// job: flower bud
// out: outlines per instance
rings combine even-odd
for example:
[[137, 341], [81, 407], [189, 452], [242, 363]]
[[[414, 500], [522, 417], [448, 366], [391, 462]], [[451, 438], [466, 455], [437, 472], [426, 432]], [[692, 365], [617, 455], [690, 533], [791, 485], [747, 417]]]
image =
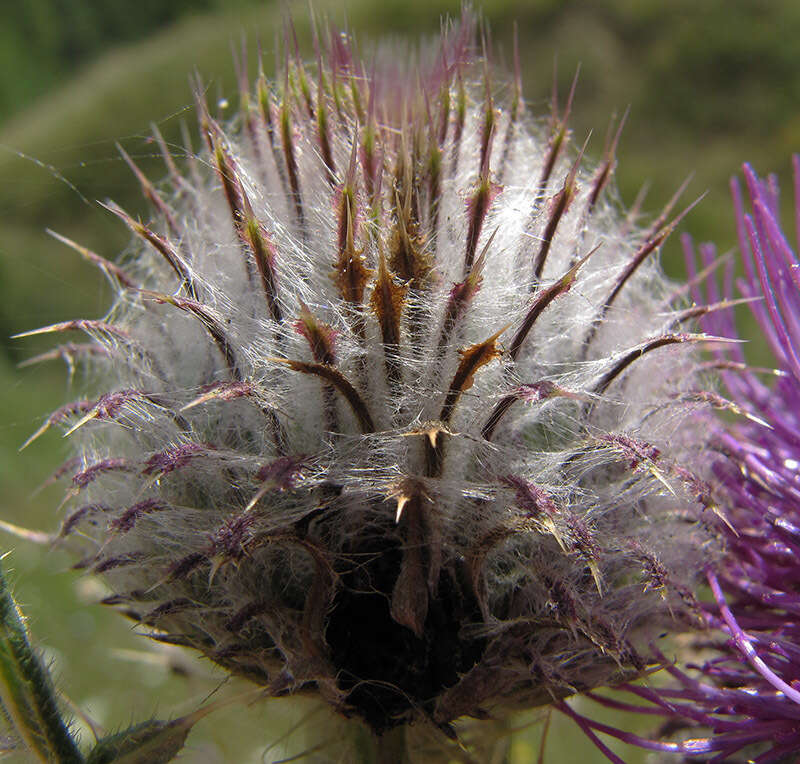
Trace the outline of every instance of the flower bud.
[[598, 166], [569, 149], [568, 108], [543, 127], [526, 113], [518, 76], [506, 105], [487, 64], [474, 61], [472, 19], [467, 15], [429, 51], [407, 57], [379, 51], [369, 66], [359, 61], [348, 38], [329, 31], [313, 67], [289, 55], [273, 83], [261, 73], [252, 87], [242, 73], [241, 110], [227, 123], [215, 119], [197, 92], [202, 151], [187, 150], [185, 175], [159, 138], [170, 176], [153, 185], [124, 153], [154, 211], [144, 224], [109, 202], [104, 206], [132, 231], [135, 252], [118, 265], [63, 239], [103, 269], [118, 291], [105, 319], [64, 322], [38, 331], [83, 331], [87, 374], [87, 398], [57, 411], [42, 427], [64, 427], [79, 455], [67, 489], [61, 542], [76, 547], [83, 567], [103, 576], [118, 604], [158, 641], [188, 646], [275, 696], [313, 690], [343, 715], [359, 717], [377, 734], [424, 717], [452, 737], [454, 720], [538, 705], [640, 675], [655, 660], [649, 643], [663, 628], [681, 628], [691, 609], [693, 584], [716, 543], [704, 502], [707, 400], [698, 346], [714, 338], [693, 331], [694, 316], [655, 259], [678, 218], [638, 230], [609, 195], [618, 135]]

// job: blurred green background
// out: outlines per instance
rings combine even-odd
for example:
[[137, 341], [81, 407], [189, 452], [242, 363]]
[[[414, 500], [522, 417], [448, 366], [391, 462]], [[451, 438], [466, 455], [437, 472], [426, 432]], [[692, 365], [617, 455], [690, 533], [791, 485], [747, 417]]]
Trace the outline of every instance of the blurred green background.
[[[149, 141], [150, 123], [155, 121], [168, 140], [178, 140], [181, 120], [193, 125], [189, 73], [198, 68], [213, 99], [227, 94], [235, 101], [231, 50], [245, 35], [252, 53], [260, 38], [268, 66], [287, 6], [292, 9], [303, 48], [308, 53], [307, 5], [246, 0], [31, 0], [4, 4], [0, 16], [0, 452], [1, 518], [47, 531], [57, 527], [58, 488], [33, 493], [67, 453], [57, 434], [50, 434], [19, 455], [16, 450], [48, 413], [70, 397], [66, 373], [57, 363], [19, 370], [17, 363], [52, 345], [47, 342], [9, 340], [11, 334], [63, 319], [102, 316], [110, 296], [96, 272], [44, 233], [47, 226], [111, 258], [129, 243], [125, 229], [94, 202], [110, 197], [134, 213], [145, 211], [137, 186], [114, 146], [118, 141], [156, 179], [163, 173]], [[618, 186], [627, 206], [645, 181], [651, 185], [644, 207], [653, 216], [690, 172], [694, 176], [684, 200], [709, 193], [682, 226], [701, 240], [714, 239], [723, 252], [735, 243], [727, 181], [743, 160], [750, 160], [760, 172], [778, 171], [789, 221], [791, 152], [800, 148], [800, 68], [796, 44], [800, 36], [800, 3], [794, 0], [497, 0], [475, 4], [489, 22], [495, 59], [510, 61], [513, 20], [518, 23], [526, 99], [533, 114], [546, 116], [554, 66], [564, 94], [579, 62], [581, 71], [572, 125], [579, 143], [594, 128], [588, 154], [599, 156], [610, 115], [631, 108], [619, 153]], [[67, 570], [68, 561], [62, 554], [3, 535], [0, 548], [12, 550], [4, 563], [40, 643], [44, 646], [66, 693], [110, 729], [155, 714], [190, 710], [223, 676], [190, 656], [188, 665], [212, 679], [182, 677], [158, 663], [143, 664], [130, 658], [147, 647], [124, 620], [90, 603], [97, 597], [90, 582]], [[268, 744], [293, 722], [285, 700], [246, 709], [224, 710], [200, 724], [190, 737], [187, 762], [257, 762]], [[457, 14], [459, 3], [434, 0], [350, 0], [345, 7], [315, 0], [315, 12], [349, 25], [365, 48], [382, 35], [417, 37], [436, 33], [443, 13]], [[547, 761], [602, 761], [602, 756], [563, 719], [551, 729]], [[311, 721], [294, 736], [264, 754], [264, 761], [276, 761], [315, 737]], [[515, 761], [535, 760], [537, 727], [515, 743]], [[673, 274], [683, 272], [677, 237], [665, 246], [664, 263]], [[628, 749], [631, 762], [644, 759]]]

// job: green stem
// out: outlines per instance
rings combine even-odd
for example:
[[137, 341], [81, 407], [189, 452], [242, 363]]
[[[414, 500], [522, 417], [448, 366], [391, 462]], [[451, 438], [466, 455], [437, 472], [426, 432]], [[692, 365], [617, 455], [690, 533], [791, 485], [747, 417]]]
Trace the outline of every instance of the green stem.
[[81, 764], [85, 761], [60, 714], [55, 690], [49, 672], [31, 646], [22, 615], [0, 571], [0, 700], [17, 733], [32, 754], [44, 762], [58, 762], [62, 764]]

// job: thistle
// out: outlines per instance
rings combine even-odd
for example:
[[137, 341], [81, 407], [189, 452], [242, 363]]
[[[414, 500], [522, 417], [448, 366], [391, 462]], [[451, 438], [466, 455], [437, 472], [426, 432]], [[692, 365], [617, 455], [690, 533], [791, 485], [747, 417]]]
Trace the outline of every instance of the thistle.
[[76, 456], [60, 473], [68, 482], [59, 542], [76, 548], [81, 567], [102, 577], [113, 592], [104, 602], [120, 607], [157, 641], [190, 647], [274, 696], [313, 691], [343, 716], [360, 718], [377, 737], [422, 720], [452, 739], [458, 718], [496, 716], [638, 677], [659, 661], [650, 645], [661, 629], [683, 629], [692, 619], [696, 578], [719, 545], [704, 464], [709, 399], [697, 346], [716, 338], [692, 330], [697, 317], [716, 308], [685, 308], [683, 290], [665, 279], [655, 257], [683, 213], [670, 220], [671, 205], [649, 229], [638, 229], [609, 196], [619, 131], [596, 167], [569, 149], [568, 106], [542, 126], [527, 116], [518, 73], [502, 103], [488, 63], [474, 60], [472, 19], [445, 30], [437, 48], [404, 66], [380, 50], [369, 67], [361, 63], [349, 38], [332, 32], [317, 37], [314, 66], [289, 53], [273, 83], [260, 71], [253, 87], [240, 65], [240, 111], [227, 123], [214, 118], [197, 88], [201, 151], [186, 150], [184, 171], [156, 132], [169, 177], [154, 185], [123, 152], [153, 209], [153, 220], [141, 223], [110, 201], [104, 205], [133, 233], [133, 250], [117, 264], [57, 235], [104, 271], [118, 294], [107, 317], [63, 322], [27, 333], [83, 332], [90, 343], [69, 343], [52, 354], [80, 361], [86, 370], [86, 396], [52, 413], [32, 439], [57, 426], [75, 443]]
[[[740, 293], [751, 301], [750, 308], [776, 361], [776, 369], [761, 369], [748, 365], [740, 347], [717, 352], [714, 361], [731, 396], [730, 406], [738, 415], [734, 425], [718, 424], [713, 441], [719, 456], [714, 468], [720, 501], [727, 506], [726, 553], [707, 572], [711, 597], [703, 603], [705, 628], [695, 639], [701, 661], [667, 668], [675, 682], [658, 690], [641, 687], [627, 688], [648, 704], [634, 707], [596, 698], [614, 707], [666, 716], [663, 734], [693, 736], [685, 743], [649, 741], [622, 733], [619, 738], [656, 750], [696, 755], [716, 754], [717, 760], [767, 762], [794, 761], [800, 752], [800, 636], [796, 623], [800, 597], [797, 560], [800, 531], [800, 448], [798, 411], [800, 407], [800, 285], [798, 257], [780, 226], [776, 178], [760, 179], [748, 164], [743, 167], [751, 210], [747, 212], [738, 180], [731, 181], [744, 276], [735, 283]], [[732, 312], [725, 310], [702, 318], [705, 329], [737, 336]], [[699, 247], [707, 277], [720, 263], [712, 244]], [[705, 294], [697, 283], [694, 296], [698, 302], [717, 301], [721, 295], [713, 279], [708, 280]], [[691, 272], [696, 270], [694, 247], [688, 237], [683, 241]], [[733, 291], [733, 267], [729, 260], [724, 292], [730, 298]], [[794, 157], [795, 190], [800, 189], [800, 158]], [[603, 727], [582, 719], [587, 726], [599, 730]]]

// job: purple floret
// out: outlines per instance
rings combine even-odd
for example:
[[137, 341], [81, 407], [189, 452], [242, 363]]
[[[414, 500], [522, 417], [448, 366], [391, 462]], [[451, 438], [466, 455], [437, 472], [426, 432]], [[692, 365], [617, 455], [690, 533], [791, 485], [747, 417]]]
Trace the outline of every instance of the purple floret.
[[[728, 552], [722, 569], [709, 575], [715, 606], [708, 605], [708, 622], [730, 637], [720, 648], [720, 656], [701, 667], [709, 685], [718, 689], [700, 705], [708, 710], [710, 718], [739, 717], [742, 725], [734, 737], [738, 738], [746, 728], [763, 748], [755, 762], [775, 761], [791, 753], [800, 754], [800, 589], [800, 386], [800, 261], [781, 229], [778, 217], [778, 191], [774, 176], [763, 182], [747, 164], [743, 169], [753, 212], [746, 213], [738, 181], [731, 181], [745, 275], [736, 285], [744, 296], [764, 296], [750, 306], [775, 357], [779, 375], [772, 386], [765, 385], [756, 372], [727, 373], [725, 381], [736, 404], [767, 424], [747, 419], [720, 436], [729, 460], [716, 471], [727, 501], [727, 514], [738, 534], [728, 531]], [[794, 157], [797, 224], [800, 224], [800, 158]], [[738, 703], [727, 702], [719, 711], [721, 696], [730, 692], [743, 697]]]
[[[716, 352], [715, 361], [733, 404], [743, 415], [732, 426], [720, 424], [716, 439], [721, 456], [715, 470], [714, 495], [729, 525], [720, 528], [726, 539], [725, 556], [707, 572], [711, 598], [700, 606], [699, 616], [708, 628], [698, 632], [697, 647], [710, 656], [701, 665], [674, 666], [664, 657], [665, 667], [674, 681], [662, 687], [622, 686], [646, 704], [630, 704], [590, 694], [595, 701], [615, 709], [666, 717], [661, 740], [649, 740], [593, 721], [562, 704], [561, 710], [571, 716], [612, 761], [621, 761], [595, 737], [598, 731], [650, 750], [673, 753], [690, 760], [773, 762], [794, 760], [800, 753], [800, 261], [779, 223], [778, 188], [774, 176], [761, 180], [748, 164], [743, 167], [751, 211], [747, 211], [738, 180], [731, 181], [744, 274], [735, 285], [745, 298], [756, 298], [749, 305], [776, 360], [770, 383], [762, 370], [747, 366], [741, 347], [729, 344]], [[733, 268], [730, 262], [721, 291], [711, 278], [703, 294], [696, 275], [692, 242], [684, 238], [695, 302], [722, 303], [733, 299]], [[721, 336], [737, 336], [731, 307], [710, 312], [701, 319], [704, 331]], [[795, 224], [800, 242], [800, 157], [794, 156]], [[699, 247], [703, 268], [711, 270], [717, 254], [710, 244]], [[677, 730], [680, 742], [666, 742]]]

